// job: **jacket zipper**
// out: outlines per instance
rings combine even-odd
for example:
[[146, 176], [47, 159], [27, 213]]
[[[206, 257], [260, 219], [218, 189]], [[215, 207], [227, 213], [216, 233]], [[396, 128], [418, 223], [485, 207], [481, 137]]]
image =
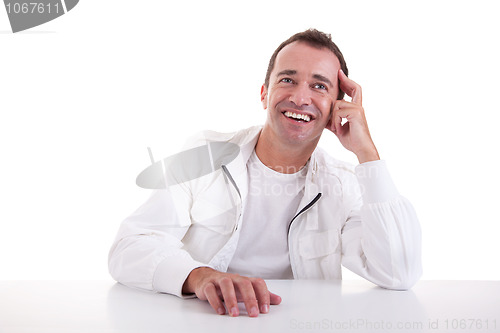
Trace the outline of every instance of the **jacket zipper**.
[[291, 226], [294, 220], [300, 215], [310, 208], [321, 198], [322, 194], [323, 193], [318, 193], [314, 199], [310, 202], [293, 217], [288, 227], [288, 231], [287, 233], [289, 234]]
[[221, 165], [221, 169], [222, 168], [224, 172], [227, 176], [230, 181], [235, 188], [241, 200], [241, 195], [239, 189], [230, 173], [225, 165]]
[[290, 262], [293, 276], [295, 279], [298, 278], [295, 266], [295, 254], [291, 245], [290, 247], [290, 234], [291, 226], [295, 219], [310, 208], [321, 198], [322, 194], [323, 193], [318, 193], [313, 200], [298, 212], [292, 219], [288, 227], [288, 245]]
[[[239, 189], [237, 185], [234, 180], [229, 171], [225, 165], [221, 165], [222, 170], [226, 177], [226, 182], [228, 178], [229, 180], [237, 192], [240, 198], [240, 202], [242, 199], [241, 194]], [[241, 210], [240, 210], [236, 223], [235, 228], [234, 226], [233, 232], [237, 230], [238, 229], [238, 225], [241, 217]]]

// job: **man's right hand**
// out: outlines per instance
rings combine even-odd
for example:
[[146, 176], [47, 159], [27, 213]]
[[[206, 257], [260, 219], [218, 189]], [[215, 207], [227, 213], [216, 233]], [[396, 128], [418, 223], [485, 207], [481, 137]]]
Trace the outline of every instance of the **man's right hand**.
[[244, 302], [247, 312], [250, 317], [256, 317], [259, 313], [268, 313], [270, 305], [278, 305], [281, 301], [281, 297], [268, 291], [265, 280], [258, 278], [251, 278], [229, 273], [223, 273], [207, 267], [201, 267], [193, 270], [184, 283], [182, 293], [187, 294], [194, 293], [199, 299], [208, 301], [212, 307], [218, 314], [222, 315], [226, 313], [225, 306], [230, 316], [239, 316], [238, 301]]

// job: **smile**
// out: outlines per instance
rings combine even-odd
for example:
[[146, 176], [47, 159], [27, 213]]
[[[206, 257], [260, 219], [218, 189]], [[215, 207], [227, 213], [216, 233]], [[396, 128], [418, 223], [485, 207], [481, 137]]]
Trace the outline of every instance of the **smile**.
[[289, 118], [296, 120], [296, 121], [307, 122], [311, 121], [311, 117], [309, 115], [303, 114], [299, 114], [289, 111], [285, 111], [287, 112], [283, 112], [283, 116], [284, 115]]

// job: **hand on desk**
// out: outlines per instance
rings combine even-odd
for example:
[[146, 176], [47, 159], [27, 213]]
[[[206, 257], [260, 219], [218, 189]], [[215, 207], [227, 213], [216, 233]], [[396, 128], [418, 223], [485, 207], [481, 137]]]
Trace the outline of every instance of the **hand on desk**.
[[212, 307], [217, 313], [222, 315], [226, 313], [224, 303], [228, 311], [230, 316], [238, 316], [239, 312], [237, 303], [240, 301], [244, 302], [247, 312], [250, 317], [256, 317], [259, 313], [268, 313], [270, 305], [278, 305], [281, 301], [281, 297], [268, 291], [265, 280], [258, 278], [251, 278], [242, 276], [235, 274], [223, 273], [207, 267], [200, 267], [192, 271], [186, 280], [183, 287], [183, 294], [195, 293], [199, 299], [208, 301]]

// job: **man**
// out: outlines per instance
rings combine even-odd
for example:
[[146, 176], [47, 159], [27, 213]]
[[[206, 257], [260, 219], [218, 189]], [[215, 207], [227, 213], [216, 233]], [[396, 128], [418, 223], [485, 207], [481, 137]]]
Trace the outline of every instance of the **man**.
[[[179, 181], [166, 189], [156, 191], [142, 207], [123, 222], [109, 257], [110, 272], [116, 280], [127, 285], [186, 297], [195, 296], [208, 301], [217, 313], [238, 316], [237, 301], [243, 301], [249, 316], [267, 313], [270, 305], [279, 304], [282, 299], [268, 290], [263, 278], [341, 279], [341, 265], [384, 288], [403, 290], [411, 287], [421, 275], [419, 224], [411, 204], [399, 195], [370, 136], [362, 105], [361, 87], [349, 78], [344, 58], [329, 36], [316, 30], [307, 30], [292, 37], [280, 45], [271, 58], [260, 98], [268, 115], [263, 127], [255, 127], [231, 134], [205, 133], [192, 145], [197, 148], [207, 143], [220, 142], [239, 146], [236, 157], [221, 164], [220, 168], [195, 179], [178, 177]], [[356, 155], [360, 164], [354, 170], [345, 163], [336, 160], [316, 146], [324, 129], [333, 131], [344, 147]], [[351, 101], [342, 100], [344, 93], [351, 97]]]

